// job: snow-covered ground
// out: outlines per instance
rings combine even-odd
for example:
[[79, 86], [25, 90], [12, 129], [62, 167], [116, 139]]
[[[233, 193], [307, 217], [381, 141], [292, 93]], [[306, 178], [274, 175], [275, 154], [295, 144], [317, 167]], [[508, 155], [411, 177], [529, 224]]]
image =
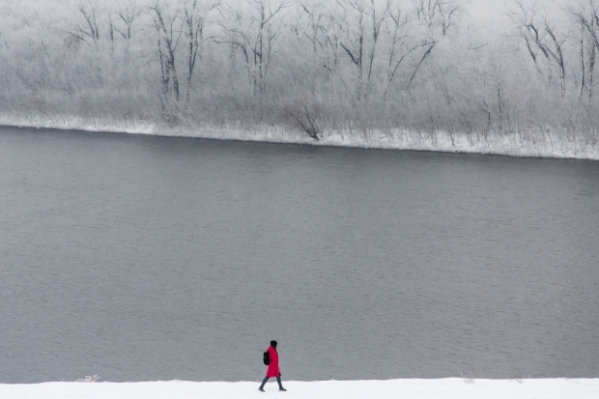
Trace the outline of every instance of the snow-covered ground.
[[321, 140], [315, 141], [299, 130], [282, 126], [263, 126], [251, 128], [227, 127], [205, 127], [199, 128], [159, 126], [153, 123], [135, 122], [112, 122], [95, 119], [87, 119], [58, 117], [48, 118], [26, 117], [18, 115], [0, 115], [0, 126], [10, 126], [65, 129], [108, 132], [217, 139], [302, 144], [367, 148], [432, 151], [462, 153], [493, 154], [526, 157], [564, 158], [599, 160], [599, 136], [594, 144], [582, 135], [566, 137], [562, 134], [548, 130], [541, 132], [529, 132], [525, 134], [462, 134], [439, 131], [432, 134], [398, 130], [388, 131], [376, 130], [366, 131], [362, 130], [328, 131], [323, 132]]
[[457, 378], [430, 380], [416, 379], [377, 381], [357, 381], [283, 382], [288, 392], [279, 392], [276, 383], [267, 384], [264, 393], [258, 391], [259, 382], [184, 382], [180, 381], [164, 382], [119, 383], [97, 382], [92, 383], [78, 382], [58, 382], [16, 385], [0, 384], [0, 397], [19, 399], [190, 399], [249, 399], [253, 398], [288, 399], [411, 399], [599, 399], [599, 379], [535, 379], [513, 380], [474, 380]]

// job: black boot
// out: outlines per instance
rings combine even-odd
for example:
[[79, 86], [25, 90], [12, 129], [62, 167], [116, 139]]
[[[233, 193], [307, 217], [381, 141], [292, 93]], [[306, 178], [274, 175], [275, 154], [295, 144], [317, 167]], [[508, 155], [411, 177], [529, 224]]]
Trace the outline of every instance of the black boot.
[[277, 380], [279, 387], [279, 391], [286, 391], [286, 390], [282, 385], [280, 375], [278, 378], [277, 376]]
[[269, 379], [269, 377], [265, 377], [262, 383], [259, 388], [260, 393], [261, 392], [265, 392], [263, 388], [264, 388], [264, 386]]

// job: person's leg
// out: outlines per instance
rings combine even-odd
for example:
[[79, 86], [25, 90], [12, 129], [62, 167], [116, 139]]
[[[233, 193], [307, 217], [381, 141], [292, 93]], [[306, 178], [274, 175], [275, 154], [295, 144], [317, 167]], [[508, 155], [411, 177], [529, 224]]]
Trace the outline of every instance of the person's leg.
[[281, 381], [281, 377], [279, 376], [278, 375], [277, 380], [279, 386], [279, 390], [281, 391], [285, 391], [287, 390], [283, 388]]
[[261, 387], [260, 385], [259, 391], [263, 391], [264, 386], [269, 379], [269, 377], [265, 377], [263, 381], [262, 382]]

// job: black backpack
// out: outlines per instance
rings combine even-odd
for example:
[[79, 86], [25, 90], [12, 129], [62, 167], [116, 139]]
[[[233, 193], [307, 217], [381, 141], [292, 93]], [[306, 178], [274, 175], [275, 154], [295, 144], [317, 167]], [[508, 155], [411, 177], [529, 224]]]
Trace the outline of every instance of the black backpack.
[[269, 365], [270, 363], [270, 356], [268, 351], [265, 351], [263, 355], [263, 361], [265, 365]]

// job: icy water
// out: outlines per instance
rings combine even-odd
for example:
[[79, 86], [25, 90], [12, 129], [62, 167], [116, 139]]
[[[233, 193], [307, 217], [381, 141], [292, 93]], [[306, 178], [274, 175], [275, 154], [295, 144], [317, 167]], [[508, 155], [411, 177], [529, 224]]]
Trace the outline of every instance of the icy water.
[[283, 378], [292, 380], [423, 378], [466, 376], [493, 378], [544, 377], [599, 377], [599, 163], [595, 162], [310, 147], [105, 134], [1, 128], [0, 141], [0, 383], [72, 380], [94, 374], [111, 381], [179, 380], [257, 380], [263, 377], [262, 353], [271, 339], [278, 339]]

